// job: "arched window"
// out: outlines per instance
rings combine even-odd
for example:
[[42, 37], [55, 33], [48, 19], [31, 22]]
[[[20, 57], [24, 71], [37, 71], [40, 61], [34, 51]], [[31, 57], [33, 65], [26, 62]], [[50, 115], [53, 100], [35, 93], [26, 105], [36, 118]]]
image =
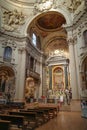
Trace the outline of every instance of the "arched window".
[[41, 46], [40, 37], [38, 35], [37, 40], [37, 47], [40, 51], [41, 50]]
[[33, 32], [32, 35], [32, 41], [33, 45], [39, 49], [40, 51], [41, 49], [40, 37], [38, 36]]
[[34, 58], [32, 57], [30, 57], [30, 69], [33, 70], [34, 66]]
[[3, 60], [7, 61], [11, 61], [12, 55], [12, 48], [8, 46], [6, 48], [5, 46], [4, 53]]
[[32, 35], [32, 42], [34, 45], [35, 47], [37, 44], [37, 38], [34, 32]]
[[87, 31], [86, 29], [83, 33], [83, 36], [85, 45], [87, 45]]

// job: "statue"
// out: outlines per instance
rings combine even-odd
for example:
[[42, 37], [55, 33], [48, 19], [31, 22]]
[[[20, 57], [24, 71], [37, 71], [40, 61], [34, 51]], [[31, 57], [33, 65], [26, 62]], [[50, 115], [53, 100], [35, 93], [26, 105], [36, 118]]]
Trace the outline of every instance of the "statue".
[[25, 93], [25, 97], [26, 99], [30, 98], [34, 98], [35, 88], [34, 79], [30, 77], [29, 76], [26, 80]]

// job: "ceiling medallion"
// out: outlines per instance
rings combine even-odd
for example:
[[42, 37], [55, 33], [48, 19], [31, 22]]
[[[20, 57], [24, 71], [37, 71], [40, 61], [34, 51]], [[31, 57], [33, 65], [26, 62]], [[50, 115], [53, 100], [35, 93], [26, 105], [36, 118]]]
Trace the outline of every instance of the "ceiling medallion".
[[55, 4], [55, 0], [37, 0], [37, 1], [34, 5], [34, 9], [37, 11], [43, 12], [51, 9], [56, 7]]

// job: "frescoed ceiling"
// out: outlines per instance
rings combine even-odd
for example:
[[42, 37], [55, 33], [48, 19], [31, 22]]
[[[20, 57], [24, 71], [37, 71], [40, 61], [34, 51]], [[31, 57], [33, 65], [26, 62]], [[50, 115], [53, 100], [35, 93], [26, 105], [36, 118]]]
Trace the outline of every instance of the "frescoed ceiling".
[[56, 29], [60, 27], [61, 27], [61, 25], [66, 23], [66, 21], [64, 17], [64, 16], [59, 13], [54, 11], [50, 11], [50, 12], [44, 14], [39, 18], [37, 20], [37, 25], [42, 28], [45, 29], [50, 29], [48, 30]]
[[[68, 51], [68, 45], [66, 40], [67, 36], [67, 33], [65, 29], [63, 29], [63, 25], [66, 24], [66, 21], [63, 15], [58, 12], [54, 11], [48, 11], [50, 12], [45, 12], [36, 17], [31, 23], [27, 31], [28, 31], [28, 32], [30, 35], [30, 31], [32, 28], [34, 32], [37, 32], [37, 35], [39, 33], [41, 37], [42, 41], [42, 49], [45, 53], [47, 55], [52, 51], [58, 50], [56, 49]], [[45, 42], [43, 42], [44, 38], [47, 39]], [[50, 38], [49, 36], [50, 34]]]
[[[18, 5], [22, 5], [20, 6], [26, 8], [28, 7], [29, 9], [32, 8], [35, 14], [34, 14], [35, 16], [38, 12], [40, 14], [38, 15], [33, 19], [29, 25], [28, 30], [27, 28], [27, 33], [30, 34], [30, 31], [33, 30], [33, 32], [37, 33], [38, 36], [40, 36], [40, 38], [42, 46], [42, 51], [43, 49], [46, 53], [58, 49], [64, 50], [64, 48], [67, 52], [68, 50], [67, 36], [66, 29], [64, 33], [64, 26], [62, 25], [66, 24], [66, 20], [62, 13], [57, 12], [59, 11], [53, 11], [58, 8], [59, 9], [63, 7], [67, 10], [69, 14], [73, 14], [81, 4], [84, 1], [82, 0], [5, 0], [8, 1], [10, 3]], [[61, 33], [65, 35], [61, 37]], [[57, 38], [55, 40], [55, 35], [56, 35]], [[54, 33], [56, 34], [54, 35], [53, 35]], [[52, 9], [54, 10], [49, 10]], [[63, 29], [63, 33], [62, 31]]]

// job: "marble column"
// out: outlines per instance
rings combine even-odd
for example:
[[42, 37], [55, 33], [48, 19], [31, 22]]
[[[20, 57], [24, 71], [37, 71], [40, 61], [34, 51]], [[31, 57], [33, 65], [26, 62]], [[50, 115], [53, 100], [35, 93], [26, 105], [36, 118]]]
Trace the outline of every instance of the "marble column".
[[43, 70], [42, 61], [42, 57], [41, 57], [39, 65], [40, 71], [40, 78], [41, 78], [39, 90], [39, 97], [40, 99], [43, 93], [42, 92], [43, 88], [42, 90], [43, 84]]
[[49, 66], [49, 89], [52, 89], [52, 66]]
[[72, 99], [78, 99], [78, 94], [77, 87], [78, 89], [77, 82], [77, 78], [76, 67], [76, 63], [75, 54], [74, 50], [75, 52], [74, 47], [74, 42], [72, 37], [71, 36], [68, 40], [69, 46], [69, 50], [70, 64], [70, 85], [72, 89]]
[[74, 44], [75, 42], [74, 48], [75, 52], [76, 66], [77, 78], [77, 82], [78, 86], [77, 84], [78, 97], [80, 100], [81, 90], [81, 82], [80, 73], [79, 62], [80, 64], [79, 57], [78, 47], [79, 45], [79, 40], [77, 39], [77, 35], [75, 35], [74, 38]]
[[18, 52], [18, 68], [16, 69], [18, 69], [17, 73], [17, 77], [15, 78], [17, 78], [16, 89], [16, 99], [20, 100], [24, 99], [24, 95], [25, 81], [25, 75], [26, 61], [26, 52], [25, 48], [21, 48]]
[[68, 77], [67, 66], [64, 66], [65, 74], [65, 88], [69, 87], [68, 86]]
[[27, 57], [26, 68], [27, 66], [27, 75], [25, 76], [29, 77], [30, 69], [30, 54], [28, 54]]

